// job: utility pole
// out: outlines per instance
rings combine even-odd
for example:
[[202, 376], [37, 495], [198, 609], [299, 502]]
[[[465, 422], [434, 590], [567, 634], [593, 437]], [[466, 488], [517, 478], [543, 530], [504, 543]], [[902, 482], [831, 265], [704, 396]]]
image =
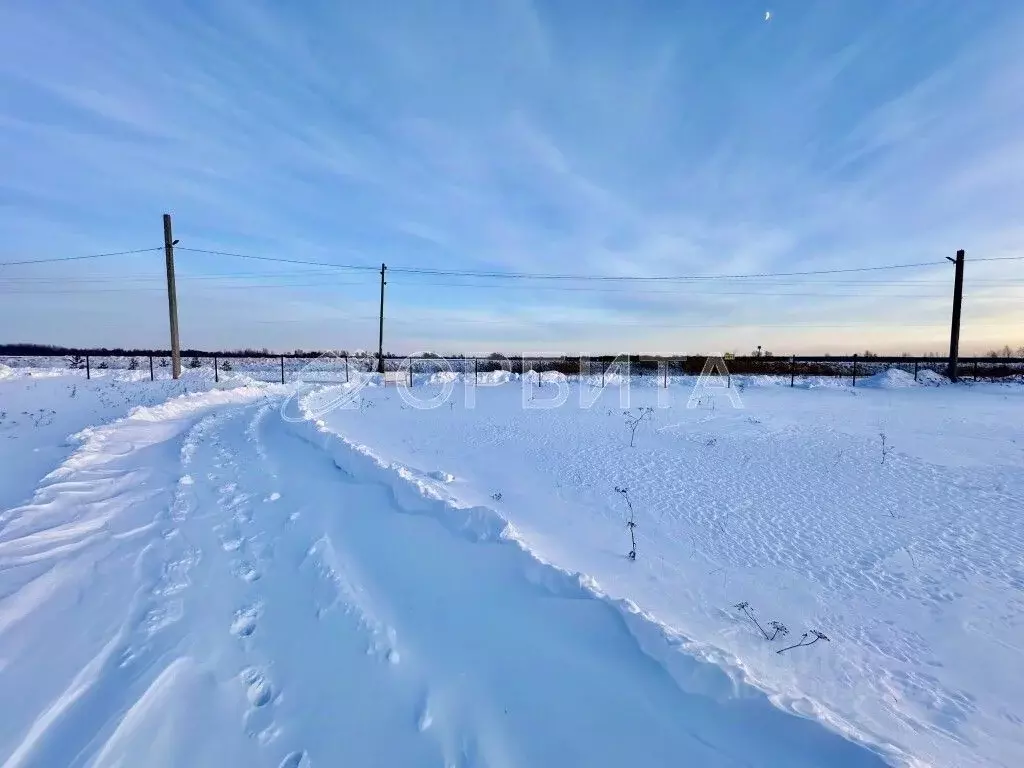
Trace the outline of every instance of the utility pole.
[[955, 260], [949, 257], [947, 259], [955, 264], [955, 277], [949, 358], [947, 374], [951, 381], [958, 381], [958, 361], [962, 295], [964, 270], [965, 250], [958, 250]]
[[173, 239], [171, 218], [170, 214], [163, 214], [163, 227], [167, 282], [167, 290], [169, 309], [171, 343], [172, 373], [173, 379], [178, 379], [181, 374], [181, 364], [176, 293], [173, 246], [179, 241]]
[[383, 354], [383, 340], [384, 318], [384, 296], [386, 264], [382, 263], [380, 273], [381, 277], [380, 292], [379, 338], [378, 359], [378, 372], [382, 374], [385, 372]]

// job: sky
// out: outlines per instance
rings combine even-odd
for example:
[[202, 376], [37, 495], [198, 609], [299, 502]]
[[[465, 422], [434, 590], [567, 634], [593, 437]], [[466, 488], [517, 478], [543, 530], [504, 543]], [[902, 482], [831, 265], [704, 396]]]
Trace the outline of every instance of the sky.
[[[942, 352], [948, 348], [953, 268], [944, 258], [967, 249], [962, 353], [1024, 343], [1024, 4], [962, 0], [718, 2], [675, 0], [382, 0], [372, 1], [169, 0], [163, 3], [6, 0], [0, 17], [0, 263], [155, 248], [124, 256], [0, 267], [0, 342], [168, 347], [161, 214], [173, 215], [182, 345], [201, 348], [376, 349], [380, 264], [387, 263], [384, 350], [396, 353], [672, 354], [747, 353], [759, 345], [777, 354]], [[926, 267], [775, 277], [668, 280], [547, 279], [442, 275], [404, 270], [637, 278], [816, 272], [925, 262]], [[264, 258], [358, 267], [336, 269]]]

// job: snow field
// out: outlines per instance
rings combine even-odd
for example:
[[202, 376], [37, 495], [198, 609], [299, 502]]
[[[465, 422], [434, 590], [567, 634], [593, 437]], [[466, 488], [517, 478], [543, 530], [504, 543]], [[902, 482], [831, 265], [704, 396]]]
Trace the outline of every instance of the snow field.
[[[447, 406], [418, 410], [392, 389], [364, 388], [357, 408], [337, 409], [322, 417], [329, 428], [452, 503], [497, 510], [539, 557], [593, 577], [607, 595], [631, 600], [683, 637], [687, 650], [770, 692], [778, 706], [818, 718], [842, 732], [873, 744], [896, 763], [947, 765], [1016, 765], [1024, 761], [1024, 743], [1018, 715], [1024, 701], [1008, 670], [1021, 668], [1020, 630], [1024, 619], [1024, 540], [1015, 519], [1024, 499], [1024, 390], [1011, 383], [957, 387], [907, 386], [907, 377], [889, 372], [857, 385], [809, 390], [741, 385], [744, 410], [734, 410], [724, 390], [706, 392], [687, 410], [688, 390], [669, 386], [669, 408], [656, 408], [664, 392], [634, 387], [630, 406], [654, 406], [653, 421], [641, 425], [631, 450], [616, 390], [606, 391], [591, 409], [578, 408], [579, 396], [592, 393], [573, 384], [566, 405], [549, 410], [539, 406], [557, 396], [557, 386], [455, 388]], [[821, 630], [832, 642], [780, 654], [733, 605], [749, 601], [761, 622], [782, 620], [795, 643], [804, 631]], [[630, 563], [625, 503], [614, 487], [627, 487], [637, 513], [638, 561]], [[436, 482], [439, 471], [455, 480]]]
[[[670, 674], [637, 641], [656, 649], [666, 638], [640, 634], [647, 622], [633, 608], [619, 608], [504, 537], [505, 525], [486, 509], [468, 514], [429, 496], [310, 421], [290, 425], [277, 416], [275, 393], [260, 386], [183, 397], [82, 434], [82, 445], [43, 482], [31, 503], [6, 512], [0, 536], [0, 562], [6, 574], [0, 647], [4, 721], [0, 733], [7, 765], [253, 765], [378, 764], [401, 765], [664, 764], [739, 765], [751, 749], [790, 765], [877, 765], [875, 756], [808, 721], [786, 715], [753, 690], [739, 691], [713, 667], [701, 664]], [[62, 643], [57, 628], [70, 620], [82, 628], [72, 644]]]
[[[903, 387], [899, 376], [873, 377], [875, 386], [797, 389], [734, 379], [746, 409], [733, 411], [724, 392], [703, 392], [687, 410], [688, 390], [675, 381], [669, 403], [640, 424], [630, 449], [616, 390], [604, 391], [591, 409], [578, 409], [579, 384], [561, 408], [541, 408], [559, 389], [545, 377], [544, 387], [500, 377], [470, 393], [455, 378], [451, 401], [431, 410], [416, 409], [391, 386], [329, 388], [286, 400], [289, 389], [237, 380], [183, 398], [144, 381], [70, 398], [71, 377], [0, 381], [0, 411], [10, 401], [29, 414], [8, 428], [7, 457], [32, 453], [23, 477], [0, 477], [0, 765], [259, 765], [294, 768], [328, 765], [875, 765], [1015, 765], [1021, 761], [1020, 697], [1009, 671], [1019, 668], [1023, 546], [1013, 512], [1024, 498], [1020, 386]], [[767, 643], [733, 604], [748, 600], [762, 624], [777, 618], [794, 631], [786, 642]], [[627, 486], [638, 524], [637, 562], [628, 562], [625, 506], [614, 486]], [[809, 627], [823, 630], [832, 641], [777, 654]], [[648, 386], [628, 404], [657, 406], [664, 393]], [[39, 407], [55, 411], [54, 425], [34, 426]], [[416, 394], [425, 399], [445, 391], [424, 381]]]

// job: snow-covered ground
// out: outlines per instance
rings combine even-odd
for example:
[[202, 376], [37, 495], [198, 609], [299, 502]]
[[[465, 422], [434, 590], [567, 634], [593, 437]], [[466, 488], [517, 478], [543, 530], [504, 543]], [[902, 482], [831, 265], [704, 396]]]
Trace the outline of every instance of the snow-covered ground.
[[[1023, 765], [1024, 539], [1018, 520], [1024, 501], [1024, 388], [1017, 383], [918, 387], [897, 372], [849, 386], [733, 378], [735, 389], [699, 391], [688, 409], [692, 381], [632, 389], [628, 403], [585, 382], [562, 386], [568, 402], [548, 408], [561, 391], [555, 380], [473, 387], [439, 377], [410, 391], [354, 384], [299, 393], [232, 374], [218, 384], [198, 373], [179, 382], [128, 381], [128, 373], [97, 378], [0, 372], [0, 764], [7, 766], [219, 765], [672, 766]], [[770, 642], [736, 605], [744, 602], [770, 635], [781, 621], [791, 632]], [[636, 561], [629, 560], [628, 504], [635, 514]], [[813, 630], [830, 638], [779, 653]], [[624, 407], [640, 420], [631, 446]]]

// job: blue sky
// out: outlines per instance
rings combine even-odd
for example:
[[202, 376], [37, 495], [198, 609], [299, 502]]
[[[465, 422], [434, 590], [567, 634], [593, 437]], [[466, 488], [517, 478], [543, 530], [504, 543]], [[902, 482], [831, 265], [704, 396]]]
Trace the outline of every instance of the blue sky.
[[[947, 345], [951, 268], [942, 257], [968, 249], [963, 350], [1024, 344], [1024, 261], [970, 263], [970, 258], [1018, 256], [1024, 229], [1024, 6], [1010, 2], [710, 2], [541, 0], [326, 2], [204, 1], [152, 3], [8, 0], [0, 11], [0, 262], [160, 246], [162, 212], [172, 212], [181, 246], [302, 260], [392, 267], [635, 276], [736, 274], [845, 268], [937, 260], [934, 268], [781, 279], [656, 283], [488, 280], [394, 273], [388, 278], [386, 348], [392, 351], [613, 353], [747, 352], [759, 343], [778, 353], [940, 351]], [[323, 269], [178, 251], [182, 344], [209, 348], [234, 346], [375, 348], [378, 287], [373, 272]], [[161, 252], [0, 270], [1, 340], [167, 346]]]

